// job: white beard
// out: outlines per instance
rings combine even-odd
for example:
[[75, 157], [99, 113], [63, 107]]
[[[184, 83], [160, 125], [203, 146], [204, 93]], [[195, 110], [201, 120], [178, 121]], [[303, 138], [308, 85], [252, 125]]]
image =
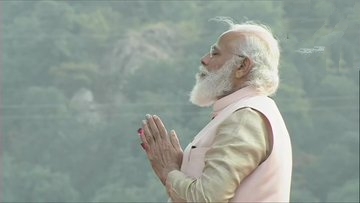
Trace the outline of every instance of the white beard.
[[201, 72], [196, 74], [196, 83], [192, 90], [190, 94], [190, 102], [201, 107], [205, 107], [210, 106], [220, 97], [224, 96], [224, 95], [232, 90], [233, 86], [231, 79], [231, 76], [234, 71], [234, 60], [230, 60], [224, 64], [220, 69], [215, 72], [208, 72], [205, 67], [201, 66], [199, 68]]

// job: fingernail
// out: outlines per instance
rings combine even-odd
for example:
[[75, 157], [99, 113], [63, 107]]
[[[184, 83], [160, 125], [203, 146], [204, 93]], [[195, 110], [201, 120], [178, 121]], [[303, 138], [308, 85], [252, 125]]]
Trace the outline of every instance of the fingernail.
[[151, 118], [151, 115], [147, 114], [146, 115], [145, 117], [148, 119]]
[[145, 134], [144, 133], [144, 130], [141, 128], [140, 128], [136, 131], [141, 135]]
[[175, 135], [175, 131], [173, 130], [171, 130], [170, 133], [171, 135]]
[[148, 147], [147, 148], [148, 145], [144, 143], [141, 143], [142, 148], [146, 151], [147, 151]]
[[142, 122], [144, 125], [148, 125], [147, 124], [146, 120], [142, 120]]

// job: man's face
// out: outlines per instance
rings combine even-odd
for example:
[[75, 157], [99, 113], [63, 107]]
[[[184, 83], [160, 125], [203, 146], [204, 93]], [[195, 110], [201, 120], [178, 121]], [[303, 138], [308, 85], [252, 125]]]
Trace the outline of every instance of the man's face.
[[216, 44], [212, 45], [209, 53], [204, 56], [201, 60], [200, 72], [196, 76], [196, 83], [191, 93], [190, 97], [190, 101], [196, 105], [201, 106], [208, 106], [212, 105], [215, 101], [228, 93], [233, 89], [233, 75], [235, 67], [235, 61], [237, 56], [234, 54], [234, 45], [239, 38], [235, 33], [231, 32], [227, 32], [222, 34]]

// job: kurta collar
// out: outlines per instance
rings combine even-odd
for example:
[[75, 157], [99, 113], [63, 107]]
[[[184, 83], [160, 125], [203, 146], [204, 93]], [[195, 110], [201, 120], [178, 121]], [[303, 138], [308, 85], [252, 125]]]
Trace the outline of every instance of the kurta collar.
[[250, 86], [246, 86], [246, 87], [240, 89], [226, 96], [221, 98], [214, 103], [213, 106], [213, 117], [215, 117], [218, 113], [231, 104], [232, 104], [242, 99], [258, 95], [260, 94], [256, 89]]

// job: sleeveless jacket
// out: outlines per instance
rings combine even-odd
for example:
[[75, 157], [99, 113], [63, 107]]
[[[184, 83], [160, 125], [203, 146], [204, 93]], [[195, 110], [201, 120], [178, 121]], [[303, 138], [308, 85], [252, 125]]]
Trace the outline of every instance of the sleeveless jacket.
[[190, 177], [199, 178], [201, 175], [205, 165], [204, 159], [206, 151], [210, 148], [218, 126], [228, 117], [237, 110], [244, 107], [249, 107], [256, 110], [264, 115], [270, 124], [273, 143], [271, 152], [268, 158], [263, 162], [251, 173], [244, 179], [241, 182], [230, 202], [289, 202], [290, 196], [290, 191], [292, 168], [292, 153], [291, 144], [288, 132], [282, 117], [274, 101], [267, 96], [255, 94], [250, 94], [230, 104], [219, 112], [211, 122], [201, 130], [191, 143], [185, 148], [181, 170], [183, 173]]

